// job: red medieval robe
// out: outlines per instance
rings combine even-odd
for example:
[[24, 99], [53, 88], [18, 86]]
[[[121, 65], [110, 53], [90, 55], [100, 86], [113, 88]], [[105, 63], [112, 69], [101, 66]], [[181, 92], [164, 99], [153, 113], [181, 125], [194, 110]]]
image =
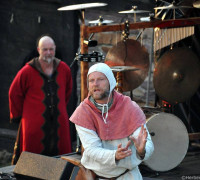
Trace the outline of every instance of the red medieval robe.
[[21, 121], [21, 128], [19, 136], [19, 148], [18, 150], [19, 154], [24, 151], [51, 156], [59, 155], [64, 154], [71, 152], [71, 143], [69, 127], [69, 120], [67, 112], [67, 104], [69, 100], [71, 94], [72, 88], [72, 80], [70, 68], [63, 62], [55, 58], [53, 64], [54, 62], [54, 69], [53, 73], [51, 77], [49, 77], [42, 72], [38, 59], [39, 58], [35, 58], [28, 63], [18, 72], [11, 85], [9, 91], [9, 99], [10, 117], [11, 121]]

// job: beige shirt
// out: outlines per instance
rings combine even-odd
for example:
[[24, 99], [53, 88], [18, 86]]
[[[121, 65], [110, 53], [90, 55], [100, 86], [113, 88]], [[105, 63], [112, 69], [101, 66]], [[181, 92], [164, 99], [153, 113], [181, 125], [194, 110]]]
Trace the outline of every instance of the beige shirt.
[[[127, 138], [129, 137], [116, 140], [109, 140], [105, 141], [100, 139], [95, 131], [84, 128], [80, 126], [76, 125], [76, 127], [84, 149], [83, 155], [81, 161], [82, 165], [88, 169], [93, 170], [97, 175], [105, 177], [115, 177], [121, 174], [127, 170], [125, 169], [129, 169], [130, 171], [118, 178], [116, 179], [119, 180], [142, 180], [142, 177], [140, 172], [138, 168], [138, 166], [141, 162], [146, 160], [150, 157], [154, 150], [154, 146], [149, 133], [147, 129], [148, 134], [146, 146], [145, 148], [146, 152], [145, 156], [143, 160], [140, 159], [136, 152], [136, 148], [135, 148], [134, 144], [131, 145], [132, 155], [116, 162], [115, 158], [115, 154], [118, 146], [121, 142], [123, 147], [124, 146], [125, 146], [129, 139]], [[135, 137], [137, 137], [140, 131], [140, 127], [131, 134]], [[147, 128], [146, 126], [145, 124], [145, 128]]]

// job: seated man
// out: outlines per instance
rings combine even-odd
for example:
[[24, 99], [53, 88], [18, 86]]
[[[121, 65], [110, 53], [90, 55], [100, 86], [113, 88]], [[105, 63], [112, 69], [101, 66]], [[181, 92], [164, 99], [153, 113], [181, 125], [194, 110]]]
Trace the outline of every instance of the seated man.
[[106, 179], [131, 180], [142, 180], [141, 174], [138, 168], [138, 165], [149, 158], [153, 152], [154, 148], [152, 141], [145, 124], [146, 118], [140, 107], [127, 96], [125, 96], [115, 91], [116, 81], [111, 69], [105, 63], [97, 63], [89, 68], [87, 79], [89, 92], [88, 96], [77, 108], [70, 119], [75, 125], [84, 149], [81, 162], [84, 167], [93, 171], [96, 173], [97, 177]]

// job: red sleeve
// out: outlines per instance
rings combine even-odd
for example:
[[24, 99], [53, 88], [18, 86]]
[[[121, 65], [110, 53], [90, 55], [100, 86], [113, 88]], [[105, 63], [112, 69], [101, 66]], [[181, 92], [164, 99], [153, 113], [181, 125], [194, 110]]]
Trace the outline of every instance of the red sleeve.
[[14, 79], [12, 83], [11, 84], [9, 91], [9, 103], [10, 117], [10, 121], [12, 122], [20, 119], [22, 115], [23, 108], [23, 104], [25, 96], [25, 92], [26, 86], [25, 76], [23, 74], [23, 69], [25, 68], [22, 68], [17, 74]]

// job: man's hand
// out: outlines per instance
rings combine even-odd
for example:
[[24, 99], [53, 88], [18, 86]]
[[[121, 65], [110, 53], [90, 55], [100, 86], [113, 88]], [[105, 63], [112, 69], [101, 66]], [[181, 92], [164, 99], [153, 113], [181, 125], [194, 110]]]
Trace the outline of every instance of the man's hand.
[[117, 160], [124, 159], [126, 157], [131, 155], [132, 153], [131, 149], [128, 149], [129, 145], [130, 147], [131, 141], [129, 140], [126, 146], [127, 147], [122, 148], [122, 144], [120, 143], [118, 146], [118, 148], [115, 155], [115, 159]]
[[135, 146], [138, 153], [141, 157], [145, 155], [145, 147], [147, 140], [147, 134], [146, 127], [145, 129], [143, 124], [141, 127], [141, 129], [137, 138], [135, 138], [132, 136], [130, 136], [130, 138], [134, 143]]

